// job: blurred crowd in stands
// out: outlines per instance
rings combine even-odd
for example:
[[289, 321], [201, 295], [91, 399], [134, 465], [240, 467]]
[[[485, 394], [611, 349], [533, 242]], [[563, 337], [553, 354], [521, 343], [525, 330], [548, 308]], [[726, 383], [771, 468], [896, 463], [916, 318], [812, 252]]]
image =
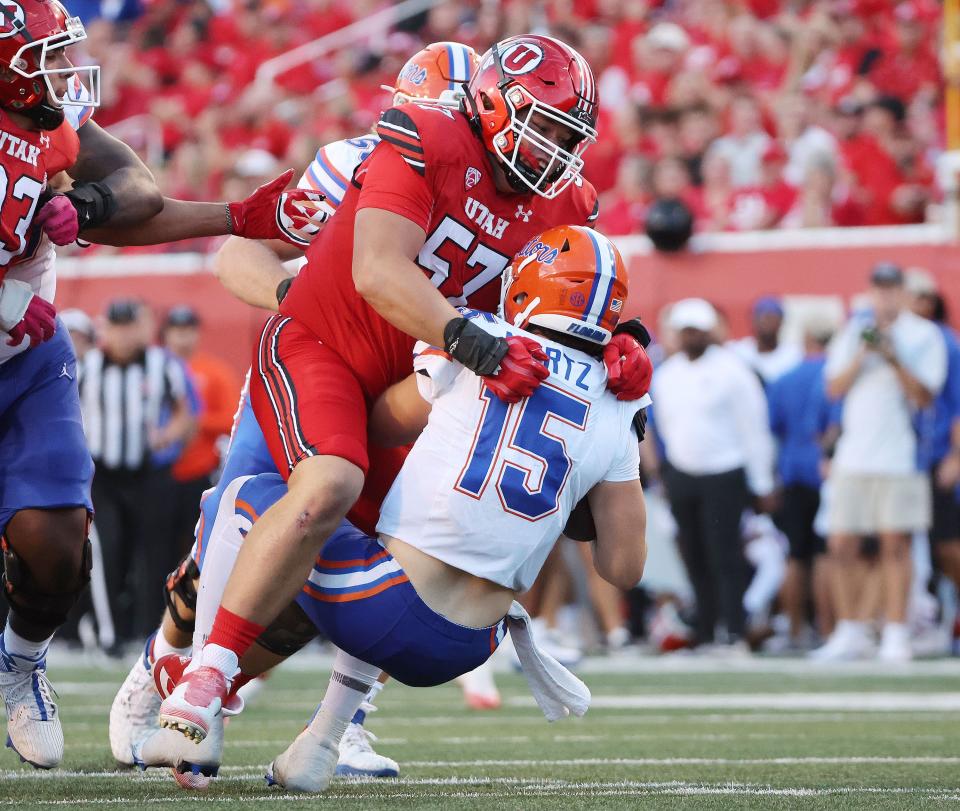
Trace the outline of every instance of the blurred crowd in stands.
[[257, 70], [268, 60], [390, 6], [382, 0], [81, 0], [70, 5], [88, 25], [90, 54], [103, 66], [103, 105], [96, 118], [142, 150], [169, 195], [198, 199], [234, 199], [287, 166], [305, 168], [319, 145], [367, 131], [391, 98], [388, 88], [406, 59], [426, 42], [457, 39], [482, 51], [504, 35], [532, 31], [549, 32], [580, 48], [596, 72], [601, 98], [598, 142], [587, 154], [587, 176], [603, 194], [600, 227], [609, 234], [640, 233], [649, 204], [658, 198], [680, 198], [693, 213], [697, 231], [723, 231], [922, 222], [937, 198], [932, 169], [943, 144], [943, 84], [937, 58], [941, 7], [933, 0], [446, 0], [386, 31], [369, 31], [346, 46], [281, 72], [274, 82], [256, 82]]

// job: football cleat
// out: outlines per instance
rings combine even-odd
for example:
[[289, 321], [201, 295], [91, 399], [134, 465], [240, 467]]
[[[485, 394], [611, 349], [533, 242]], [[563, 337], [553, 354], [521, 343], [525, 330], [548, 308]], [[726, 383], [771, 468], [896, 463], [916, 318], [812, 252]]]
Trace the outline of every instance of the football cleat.
[[364, 728], [361, 724], [351, 723], [347, 727], [339, 746], [339, 757], [335, 772], [336, 776], [359, 777], [398, 777], [399, 767], [395, 761], [376, 752], [371, 745], [376, 739], [375, 735]]
[[212, 778], [217, 775], [222, 760], [224, 719], [222, 714], [217, 714], [214, 718], [203, 741], [197, 744], [174, 729], [159, 728], [149, 732], [134, 743], [132, 749], [132, 758], [136, 766], [143, 770], [152, 767], [170, 767], [175, 781], [183, 788], [191, 790], [203, 790], [207, 788]]
[[109, 737], [112, 753], [118, 764], [125, 766], [135, 765], [131, 750], [132, 744], [150, 732], [159, 729], [158, 712], [162, 700], [155, 687], [153, 669], [150, 665], [147, 652], [153, 640], [152, 636], [147, 642], [143, 655], [137, 659], [115, 697], [111, 707], [109, 719]]
[[55, 694], [45, 672], [45, 666], [42, 661], [35, 669], [26, 671], [13, 670], [0, 672], [0, 692], [4, 700], [7, 718], [7, 735], [6, 746], [14, 751], [22, 761], [40, 769], [50, 769], [59, 765], [63, 758], [64, 742], [58, 707], [54, 699]]
[[[185, 674], [163, 701], [159, 711], [159, 723], [161, 727], [175, 730], [197, 743], [202, 742], [219, 714], [230, 690], [230, 682], [221, 671], [212, 667], [203, 666]], [[168, 657], [164, 657], [155, 664], [158, 670], [162, 661]]]
[[339, 756], [339, 749], [336, 743], [328, 739], [317, 736], [308, 727], [302, 731], [286, 750], [273, 761], [268, 768], [265, 778], [268, 786], [277, 786], [292, 791], [308, 793], [320, 793], [327, 789], [336, 770]]
[[167, 698], [181, 681], [187, 668], [191, 661], [190, 657], [173, 653], [160, 657], [156, 661], [151, 669], [153, 682], [155, 690], [162, 700]]

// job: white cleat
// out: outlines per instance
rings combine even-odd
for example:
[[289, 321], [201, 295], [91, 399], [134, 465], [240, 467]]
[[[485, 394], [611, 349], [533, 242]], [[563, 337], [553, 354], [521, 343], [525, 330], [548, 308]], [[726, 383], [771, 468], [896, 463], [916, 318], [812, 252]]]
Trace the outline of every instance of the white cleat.
[[6, 746], [14, 750], [21, 760], [39, 769], [51, 769], [60, 764], [63, 758], [64, 742], [58, 707], [53, 697], [54, 692], [42, 666], [30, 671], [18, 671], [0, 672], [0, 692], [5, 702], [7, 721], [7, 737]]
[[314, 734], [308, 727], [302, 731], [286, 750], [271, 763], [265, 776], [268, 786], [276, 785], [291, 791], [307, 793], [320, 793], [328, 788], [336, 770], [339, 754], [338, 744]]
[[501, 705], [501, 696], [494, 680], [492, 663], [489, 659], [477, 668], [456, 678], [457, 683], [461, 686], [466, 703], [471, 709], [480, 710], [498, 709]]
[[127, 767], [135, 765], [131, 749], [134, 742], [143, 738], [149, 733], [159, 729], [158, 712], [162, 701], [155, 688], [152, 671], [147, 667], [145, 656], [141, 655], [134, 664], [115, 697], [110, 711], [109, 722], [109, 737], [112, 753], [117, 763]]
[[339, 758], [335, 772], [336, 776], [357, 777], [397, 777], [399, 773], [399, 766], [394, 760], [377, 753], [371, 745], [377, 736], [367, 730], [360, 724], [351, 723], [347, 728], [339, 745]]
[[[229, 691], [229, 682], [221, 672], [213, 667], [202, 666], [195, 670], [184, 673], [183, 677], [161, 704], [159, 715], [159, 723], [161, 727], [178, 730], [182, 735], [196, 743], [201, 743], [215, 723], [215, 719], [221, 714], [221, 709]], [[157, 662], [155, 667], [161, 667], [162, 659]]]
[[152, 767], [169, 767], [176, 782], [183, 788], [193, 790], [204, 790], [209, 786], [211, 779], [217, 775], [222, 759], [224, 734], [223, 714], [215, 716], [203, 741], [197, 744], [186, 738], [178, 730], [157, 728], [134, 742], [132, 749], [132, 761], [142, 770]]

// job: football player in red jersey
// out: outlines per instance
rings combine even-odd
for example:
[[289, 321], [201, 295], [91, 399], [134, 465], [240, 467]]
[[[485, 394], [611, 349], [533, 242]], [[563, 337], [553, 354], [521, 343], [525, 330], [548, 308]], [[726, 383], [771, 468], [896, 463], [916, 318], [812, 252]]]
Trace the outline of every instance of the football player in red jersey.
[[[597, 216], [596, 192], [580, 175], [583, 151], [595, 139], [596, 91], [591, 69], [577, 52], [552, 38], [530, 35], [507, 39], [486, 53], [468, 89], [466, 109], [457, 113], [435, 105], [410, 104], [384, 112], [377, 129], [382, 141], [355, 173], [340, 208], [307, 252], [308, 264], [291, 286], [278, 315], [268, 320], [255, 351], [251, 400], [275, 462], [288, 481], [289, 493], [269, 509], [247, 536], [201, 657], [161, 706], [160, 722], [202, 741], [239, 673], [239, 658], [296, 593], [316, 553], [360, 495], [368, 466], [366, 409], [387, 387], [409, 374], [415, 338], [442, 347], [463, 366], [481, 376], [500, 398], [511, 403], [533, 392], [547, 370], [523, 342], [490, 336], [461, 316], [453, 304], [491, 310], [497, 304], [501, 276], [511, 256], [536, 234], [558, 223], [588, 223]], [[618, 349], [617, 361], [630, 355]]]
[[76, 383], [76, 362], [67, 332], [58, 320], [51, 301], [55, 287], [52, 243], [64, 244], [82, 236], [132, 242], [238, 231], [256, 237], [279, 236], [307, 243], [308, 235], [296, 231], [310, 217], [296, 208], [304, 203], [316, 204], [320, 196], [311, 192], [283, 193], [289, 173], [239, 204], [172, 202], [172, 209], [163, 215], [164, 201], [150, 173], [131, 150], [87, 119], [98, 102], [98, 66], [73, 67], [64, 49], [86, 37], [82, 24], [54, 0], [5, 0], [0, 6], [0, 331], [7, 333], [0, 343], [0, 544], [3, 560], [3, 591], [11, 609], [0, 642], [0, 688], [7, 716], [8, 745], [30, 764], [49, 769], [62, 760], [63, 738], [58, 709], [46, 676], [45, 655], [50, 639], [86, 585], [90, 563], [88, 532], [92, 464], [83, 434]]
[[[148, 766], [172, 765], [174, 778], [185, 787], [202, 788], [208, 780], [208, 753], [215, 748], [217, 734], [209, 735], [203, 747], [192, 747], [177, 733], [158, 729], [157, 713], [161, 699], [154, 686], [156, 662], [168, 654], [190, 655], [193, 638], [204, 639], [210, 624], [196, 623], [197, 614], [212, 620], [235, 560], [221, 551], [208, 568], [202, 528], [211, 522], [201, 520], [193, 550], [166, 580], [167, 609], [160, 628], [150, 636], [116, 696], [110, 711], [109, 736], [113, 755], [119, 764]], [[429, 44], [405, 62], [391, 91], [393, 105], [424, 101], [458, 108], [467, 83], [477, 68], [480, 58], [472, 48], [452, 41]], [[279, 257], [303, 257], [303, 251], [287, 243], [231, 238], [218, 251], [214, 268], [225, 287], [248, 304], [278, 311], [277, 290], [281, 283], [290, 284], [292, 276]], [[322, 145], [298, 183], [325, 195], [323, 207], [332, 213], [341, 203], [354, 172], [379, 142], [378, 135], [370, 134]], [[204, 504], [216, 503], [233, 478], [277, 471], [244, 389], [219, 485], [204, 498]], [[337, 773], [355, 776], [394, 777], [399, 773], [398, 763], [375, 752], [363, 727], [366, 713], [374, 710], [379, 682], [367, 697], [363, 711], [358, 712], [341, 742]], [[309, 641], [308, 637], [292, 638], [285, 630], [281, 637], [269, 631], [259, 639], [259, 649], [283, 656]], [[192, 759], [189, 770], [177, 758], [185, 747]], [[203, 770], [195, 775], [193, 766]]]

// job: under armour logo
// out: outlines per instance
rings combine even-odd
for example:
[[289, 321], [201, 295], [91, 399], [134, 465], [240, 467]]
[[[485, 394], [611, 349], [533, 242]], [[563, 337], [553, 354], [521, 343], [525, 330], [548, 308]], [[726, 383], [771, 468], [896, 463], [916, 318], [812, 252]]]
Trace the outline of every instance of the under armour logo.
[[528, 222], [533, 213], [532, 209], [524, 209], [523, 205], [519, 204], [515, 213], [515, 219], [519, 219], [522, 218], [525, 223]]
[[66, 363], [63, 363], [61, 371], [57, 379], [65, 377], [71, 381], [75, 378], [69, 373]]
[[50, 138], [45, 133], [41, 133], [39, 137], [40, 145], [45, 148], [50, 146]]

